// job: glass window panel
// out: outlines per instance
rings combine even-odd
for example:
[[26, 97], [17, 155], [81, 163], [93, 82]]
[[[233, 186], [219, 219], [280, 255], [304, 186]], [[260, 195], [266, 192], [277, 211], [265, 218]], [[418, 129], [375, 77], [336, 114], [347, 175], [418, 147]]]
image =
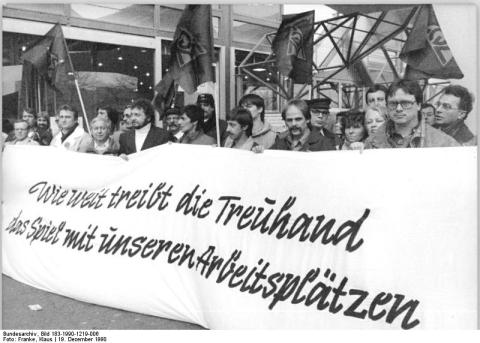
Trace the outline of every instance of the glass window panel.
[[[236, 80], [236, 96], [237, 94], [236, 103], [237, 103], [243, 95], [251, 93], [257, 94], [263, 98], [265, 102], [265, 112], [279, 112], [279, 96], [269, 88], [264, 85], [247, 74], [240, 73], [238, 67], [247, 56], [249, 52], [247, 51], [237, 49], [235, 52]], [[249, 68], [252, 73], [261, 79], [268, 83], [276, 80], [274, 73], [270, 70], [267, 65], [259, 65], [256, 67]], [[253, 63], [265, 60], [268, 54], [254, 53], [246, 63]], [[271, 86], [277, 89], [278, 86], [274, 83], [270, 83]]]
[[111, 23], [128, 25], [129, 26], [144, 27], [153, 28], [154, 24], [154, 6], [152, 5], [111, 4], [109, 3], [97, 4], [77, 4], [71, 3], [71, 16], [73, 17], [96, 20]]
[[41, 4], [29, 3], [27, 4], [9, 3], [4, 5], [6, 6], [4, 7], [21, 9], [25, 10], [34, 11], [44, 13], [60, 15], [65, 15], [64, 3], [50, 4]]
[[242, 15], [254, 18], [264, 19], [272, 21], [281, 21], [281, 6], [278, 4], [244, 4], [242, 5], [233, 5], [233, 12], [236, 14]]
[[[250, 24], [244, 22], [238, 21], [233, 21], [233, 40], [236, 41], [245, 43], [256, 44], [261, 40], [264, 35], [269, 33], [276, 32], [276, 29], [258, 25]], [[270, 50], [270, 45], [265, 38], [261, 45], [262, 48]]]
[[[161, 7], [160, 12], [160, 29], [166, 31], [174, 32], [182, 14], [182, 10], [171, 8], [165, 7]], [[219, 37], [219, 33], [220, 17], [212, 17], [213, 35], [214, 39]]]
[[[98, 105], [108, 105], [120, 111], [126, 104], [139, 97], [152, 99], [154, 92], [154, 50], [150, 49], [75, 40], [66, 40], [75, 71], [77, 71], [83, 99], [89, 120], [95, 115], [95, 110]], [[15, 33], [3, 32], [3, 39], [3, 97], [3, 109], [4, 117], [15, 118], [18, 112], [18, 100], [22, 77], [22, 69], [21, 56], [22, 52], [36, 43], [42, 37]], [[62, 88], [64, 95], [57, 92], [55, 99], [51, 88], [46, 87], [42, 79], [28, 85], [28, 105], [38, 110], [38, 98], [37, 94], [41, 94], [41, 110], [47, 110], [52, 116], [55, 108], [67, 102], [79, 109], [81, 108], [75, 86], [71, 84]]]

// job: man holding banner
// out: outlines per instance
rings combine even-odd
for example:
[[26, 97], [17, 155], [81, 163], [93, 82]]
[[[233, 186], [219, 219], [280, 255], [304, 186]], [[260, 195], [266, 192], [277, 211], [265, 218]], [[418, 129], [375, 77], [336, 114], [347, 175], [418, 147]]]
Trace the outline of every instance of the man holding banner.
[[170, 140], [170, 134], [165, 130], [154, 126], [154, 109], [152, 104], [146, 99], [138, 99], [132, 106], [131, 124], [134, 130], [130, 130], [121, 134], [119, 139], [120, 145], [119, 153], [121, 158], [126, 158], [127, 155], [154, 147], [166, 143]]
[[79, 151], [81, 146], [88, 143], [90, 139], [90, 137], [78, 123], [78, 113], [76, 109], [68, 105], [60, 107], [58, 114], [58, 125], [60, 130], [53, 138], [49, 146], [52, 146], [62, 148], [72, 151]]

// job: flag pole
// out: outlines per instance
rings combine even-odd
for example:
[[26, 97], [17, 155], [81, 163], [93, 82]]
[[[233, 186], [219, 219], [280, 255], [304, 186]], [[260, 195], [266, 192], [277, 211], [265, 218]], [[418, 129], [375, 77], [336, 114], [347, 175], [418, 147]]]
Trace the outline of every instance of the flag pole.
[[62, 30], [62, 35], [65, 47], [67, 51], [67, 54], [72, 72], [73, 76], [74, 76], [75, 84], [78, 95], [82, 110], [83, 118], [84, 118], [88, 133], [91, 134], [91, 132], [84, 104], [80, 89], [77, 78], [77, 74], [74, 70], [72, 61], [69, 52], [67, 43], [63, 34], [63, 28]]
[[216, 110], [215, 112], [216, 128], [217, 144], [218, 148], [219, 147], [221, 146], [220, 135], [219, 118], [219, 116]]
[[74, 74], [75, 83], [79, 98], [82, 110], [83, 116], [84, 117], [86, 126], [89, 134], [91, 134], [91, 131], [89, 126], [88, 119], [86, 115], [86, 112], [79, 86], [78, 82], [75, 71]]
[[37, 91], [37, 96], [38, 112], [41, 112], [41, 90], [40, 79], [41, 81], [40, 74], [39, 76], [37, 72], [36, 74], [35, 85], [36, 85]]

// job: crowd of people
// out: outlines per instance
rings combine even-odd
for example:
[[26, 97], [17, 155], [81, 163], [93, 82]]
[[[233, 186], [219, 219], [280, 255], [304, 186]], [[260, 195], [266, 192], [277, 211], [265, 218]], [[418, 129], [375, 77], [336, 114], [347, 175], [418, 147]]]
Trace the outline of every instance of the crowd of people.
[[11, 128], [4, 120], [3, 144], [46, 145], [79, 152], [117, 155], [127, 160], [130, 154], [169, 142], [185, 144], [214, 145], [229, 148], [248, 150], [259, 153], [267, 149], [299, 151], [356, 150], [379, 148], [406, 148], [471, 146], [476, 145], [476, 138], [465, 124], [465, 120], [472, 110], [473, 96], [466, 88], [458, 85], [448, 85], [435, 104], [424, 103], [422, 90], [416, 81], [398, 80], [387, 88], [380, 84], [369, 88], [366, 94], [366, 109], [355, 108], [337, 113], [333, 125], [329, 98], [321, 98], [309, 100], [294, 99], [289, 101], [281, 113], [287, 129], [277, 134], [265, 119], [265, 101], [257, 94], [245, 94], [236, 107], [229, 112], [225, 120], [216, 118], [214, 98], [211, 94], [199, 94], [196, 104], [190, 104], [180, 108], [176, 107], [165, 109], [160, 128], [155, 125], [155, 109], [151, 102], [145, 99], [139, 99], [126, 107], [120, 115], [111, 107], [99, 107], [90, 125], [90, 135], [79, 124], [77, 110], [68, 104], [59, 107], [55, 119], [59, 132], [51, 133], [49, 113], [42, 112], [37, 115], [31, 108], [25, 108], [20, 119], [16, 120]]

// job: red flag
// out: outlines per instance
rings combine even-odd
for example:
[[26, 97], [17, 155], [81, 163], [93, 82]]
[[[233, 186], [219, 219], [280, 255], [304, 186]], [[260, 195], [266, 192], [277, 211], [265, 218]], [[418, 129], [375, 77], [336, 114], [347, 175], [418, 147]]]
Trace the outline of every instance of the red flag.
[[282, 15], [282, 22], [272, 43], [272, 50], [275, 55], [277, 67], [282, 74], [291, 77], [295, 83], [310, 83], [312, 79], [313, 38], [314, 11], [310, 11], [297, 14]]
[[181, 17], [177, 25], [171, 49], [170, 71], [173, 78], [186, 92], [190, 94], [196, 91], [197, 87], [204, 82], [215, 80], [212, 66], [213, 60], [213, 35], [211, 5], [186, 5]]
[[44, 77], [49, 85], [61, 91], [63, 87], [58, 85], [68, 81], [68, 73], [73, 73], [73, 67], [70, 62], [68, 54], [68, 49], [66, 45], [61, 26], [58, 22], [50, 31], [32, 47], [25, 52], [22, 56], [24, 62], [31, 63], [40, 75]]
[[464, 76], [457, 64], [442, 32], [435, 14], [432, 5], [422, 5], [420, 8], [412, 29], [399, 57], [407, 64], [405, 79], [415, 80], [427, 78], [434, 78], [447, 79], [451, 78], [460, 79]]

